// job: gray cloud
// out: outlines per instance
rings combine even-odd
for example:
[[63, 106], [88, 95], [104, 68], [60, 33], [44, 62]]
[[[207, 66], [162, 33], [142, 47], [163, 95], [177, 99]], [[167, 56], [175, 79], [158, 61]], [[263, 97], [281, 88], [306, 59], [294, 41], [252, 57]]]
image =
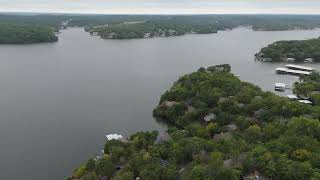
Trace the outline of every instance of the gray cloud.
[[289, 13], [300, 14], [320, 14], [320, 0], [0, 0], [0, 11], [39, 12], [59, 12], [82, 13], [124, 13], [145, 14], [143, 13], [152, 14], [187, 14], [192, 13], [209, 14], [234, 13], [264, 13], [285, 14]]

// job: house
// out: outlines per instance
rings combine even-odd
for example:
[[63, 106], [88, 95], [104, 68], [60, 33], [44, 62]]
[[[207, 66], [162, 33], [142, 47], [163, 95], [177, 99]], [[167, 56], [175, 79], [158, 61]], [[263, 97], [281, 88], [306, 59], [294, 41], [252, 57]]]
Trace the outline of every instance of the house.
[[222, 132], [219, 134], [214, 134], [214, 139], [219, 140], [224, 139], [228, 139], [232, 138], [232, 134], [230, 132], [222, 133]]
[[123, 136], [122, 135], [114, 134], [109, 134], [107, 135], [106, 136], [107, 140], [110, 140], [108, 141], [112, 140], [116, 140], [123, 139]]
[[260, 109], [254, 112], [254, 114], [255, 117], [260, 117], [261, 114], [265, 112], [265, 110], [264, 109]]
[[246, 105], [242, 103], [238, 103], [238, 107], [241, 108], [242, 108]]
[[144, 38], [150, 38], [151, 37], [151, 33], [145, 33], [144, 36]]
[[298, 102], [311, 105], [313, 104], [311, 101], [307, 100], [299, 100]]
[[169, 134], [166, 132], [160, 132], [157, 137], [155, 141], [155, 144], [158, 144], [165, 141], [169, 140], [170, 138]]
[[173, 101], [166, 101], [164, 102], [165, 106], [170, 107], [171, 107], [178, 104], [177, 102]]
[[209, 114], [204, 117], [204, 121], [207, 122], [209, 122], [215, 119], [216, 117], [216, 115], [212, 113], [210, 114]]
[[98, 36], [98, 32], [91, 32], [91, 35], [94, 36]]
[[310, 58], [307, 58], [303, 61], [306, 63], [310, 63], [314, 62], [314, 59]]
[[223, 164], [225, 167], [231, 167], [233, 163], [233, 160], [232, 159], [228, 159], [224, 161]]
[[298, 100], [298, 97], [295, 95], [287, 95], [287, 97], [291, 100], [296, 101], [294, 100]]
[[285, 61], [288, 62], [294, 62], [295, 60], [295, 58], [286, 58]]

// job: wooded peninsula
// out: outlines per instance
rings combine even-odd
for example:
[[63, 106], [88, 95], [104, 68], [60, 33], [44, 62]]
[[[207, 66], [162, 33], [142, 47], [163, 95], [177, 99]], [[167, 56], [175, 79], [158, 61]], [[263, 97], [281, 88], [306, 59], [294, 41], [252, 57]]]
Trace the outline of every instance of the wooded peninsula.
[[[255, 85], [241, 81], [232, 73], [230, 65], [220, 65], [207, 68], [201, 68], [196, 72], [182, 76], [171, 88], [162, 95], [159, 104], [154, 110], [153, 114], [160, 121], [166, 122], [169, 126], [166, 134], [160, 134], [156, 131], [150, 132], [139, 132], [126, 139], [110, 140], [106, 141], [103, 155], [92, 158], [75, 170], [69, 179], [93, 180], [102, 179], [129, 180], [139, 179], [146, 180], [174, 180], [178, 179], [195, 180], [211, 179], [222, 180], [254, 179], [258, 177], [262, 179], [289, 180], [312, 179], [320, 179], [320, 121], [320, 106], [311, 106], [284, 98], [269, 92], [265, 92]], [[313, 81], [318, 82], [317, 90], [319, 90], [319, 79], [320, 75], [315, 73], [310, 79], [306, 79], [305, 83]], [[300, 91], [300, 87], [296, 87], [296, 91]]]
[[13, 24], [0, 24], [0, 44], [28, 44], [37, 43], [50, 42], [54, 42], [58, 41], [58, 39], [54, 32], [54, 28], [45, 26], [37, 25], [33, 25]]
[[302, 40], [280, 41], [271, 44], [264, 48], [262, 48], [260, 52], [255, 55], [258, 60], [276, 62], [286, 61], [305, 62], [320, 62], [320, 38], [315, 38], [317, 39]]

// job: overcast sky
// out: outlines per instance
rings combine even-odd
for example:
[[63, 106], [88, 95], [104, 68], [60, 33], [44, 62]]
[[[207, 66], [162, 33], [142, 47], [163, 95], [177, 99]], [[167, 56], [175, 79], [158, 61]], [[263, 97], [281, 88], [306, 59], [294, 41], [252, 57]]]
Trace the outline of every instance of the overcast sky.
[[0, 0], [0, 12], [46, 12], [69, 13], [91, 13], [114, 14], [236, 14], [240, 13], [247, 14], [254, 14], [258, 13], [269, 14], [320, 14], [320, 0]]

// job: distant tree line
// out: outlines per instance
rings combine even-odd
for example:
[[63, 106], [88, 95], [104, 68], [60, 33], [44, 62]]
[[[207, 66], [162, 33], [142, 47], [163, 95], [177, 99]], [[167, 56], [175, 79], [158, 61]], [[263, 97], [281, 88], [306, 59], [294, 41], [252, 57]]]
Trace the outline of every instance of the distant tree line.
[[[188, 33], [195, 33], [200, 34], [215, 33], [220, 30], [231, 29], [238, 26], [251, 26], [253, 30], [262, 30], [266, 31], [300, 29], [311, 29], [316, 27], [320, 27], [320, 16], [316, 15], [91, 15], [69, 14], [25, 14], [21, 15], [7, 14], [0, 14], [0, 23], [19, 24], [40, 25], [53, 27], [57, 31], [62, 28], [79, 26], [77, 27], [85, 27], [86, 31], [98, 33], [102, 38], [123, 39], [138, 38], [160, 36], [176, 36]], [[64, 20], [69, 22], [67, 24], [63, 24]]]

